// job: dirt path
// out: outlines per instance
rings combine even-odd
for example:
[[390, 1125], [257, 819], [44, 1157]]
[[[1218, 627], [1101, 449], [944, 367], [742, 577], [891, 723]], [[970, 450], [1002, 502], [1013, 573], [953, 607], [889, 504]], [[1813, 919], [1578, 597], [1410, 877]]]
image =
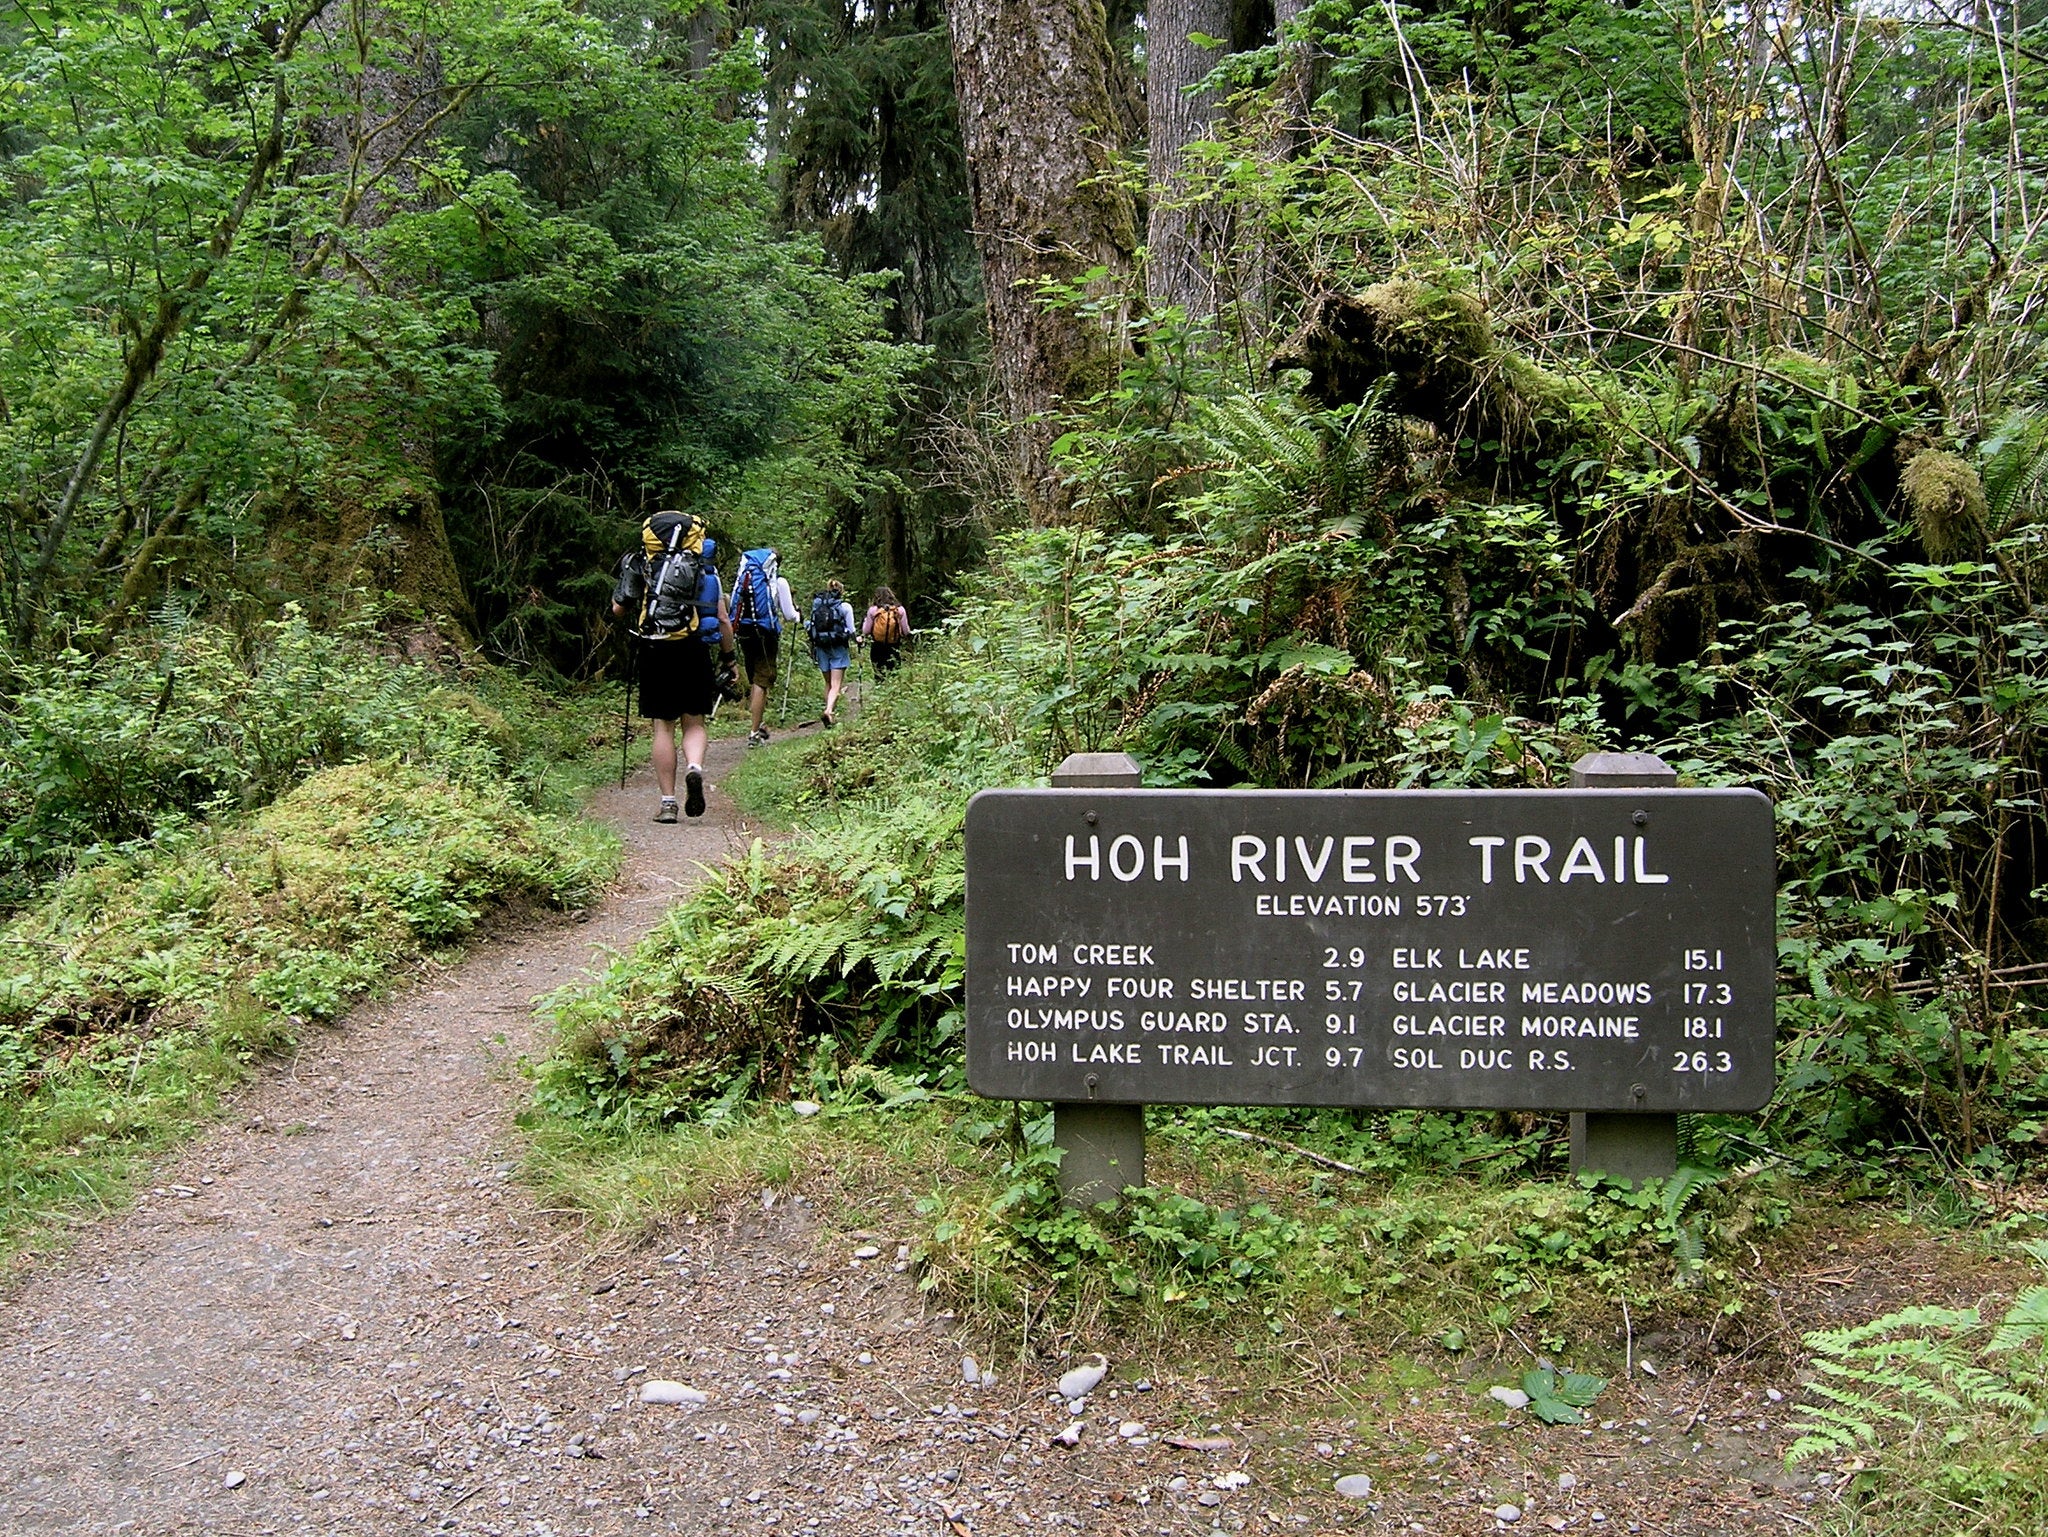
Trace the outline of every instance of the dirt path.
[[[483, 944], [462, 965], [361, 1009], [242, 1095], [230, 1120], [161, 1169], [152, 1194], [13, 1286], [0, 1305], [0, 1529], [10, 1534], [417, 1532], [560, 1534], [665, 1531], [961, 1532], [978, 1512], [1012, 1529], [1087, 1525], [1115, 1491], [1018, 1422], [1060, 1410], [1020, 1383], [969, 1389], [943, 1325], [927, 1323], [892, 1236], [820, 1233], [801, 1197], [700, 1223], [677, 1250], [606, 1265], [512, 1176], [523, 1087], [512, 1066], [538, 1043], [529, 1003], [592, 965], [594, 946], [622, 947], [748, 831], [721, 793], [701, 822], [656, 827], [645, 782], [596, 803], [627, 835], [629, 863], [616, 890], [586, 917]], [[673, 1378], [709, 1395], [702, 1406], [641, 1405], [640, 1382]], [[1188, 1526], [1208, 1529], [1217, 1513], [1185, 1485]], [[714, 785], [737, 747], [718, 743], [708, 765]], [[1140, 1524], [1175, 1529], [1163, 1509]]]
[[[359, 1011], [243, 1094], [231, 1119], [161, 1170], [152, 1195], [13, 1285], [0, 1302], [0, 1533], [419, 1533], [580, 1537], [623, 1532], [905, 1534], [1412, 1531], [1473, 1534], [1507, 1529], [1495, 1510], [1511, 1497], [1529, 1529], [1685, 1533], [1795, 1529], [1767, 1452], [1727, 1439], [1702, 1468], [1689, 1391], [1547, 1444], [1523, 1440], [1463, 1386], [1412, 1399], [1397, 1419], [1362, 1421], [1336, 1381], [1309, 1388], [1328, 1410], [1268, 1412], [1197, 1375], [1151, 1384], [1115, 1377], [1089, 1401], [1077, 1450], [1049, 1443], [1070, 1415], [1038, 1376], [969, 1387], [948, 1319], [924, 1311], [894, 1234], [830, 1231], [802, 1198], [756, 1198], [689, 1225], [674, 1249], [606, 1260], [513, 1176], [524, 1087], [512, 1065], [538, 1044], [530, 1000], [585, 971], [597, 946], [623, 947], [748, 831], [721, 793], [700, 822], [657, 828], [646, 782], [596, 803], [629, 839], [625, 876], [593, 912], [481, 945], [463, 964]], [[702, 1405], [643, 1405], [638, 1388], [649, 1378], [675, 1379], [707, 1396]], [[1336, 1475], [1374, 1473], [1373, 1501], [1336, 1500]], [[714, 785], [738, 749], [719, 743], [709, 764]], [[1166, 1432], [1213, 1438], [1210, 1446], [1169, 1445]]]

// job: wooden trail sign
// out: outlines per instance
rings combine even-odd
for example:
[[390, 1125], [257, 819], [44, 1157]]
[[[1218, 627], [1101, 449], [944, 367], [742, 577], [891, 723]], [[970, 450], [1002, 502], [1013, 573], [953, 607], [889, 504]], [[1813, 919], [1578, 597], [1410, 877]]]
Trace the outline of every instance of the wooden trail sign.
[[1763, 1107], [1774, 1089], [1774, 868], [1771, 805], [1754, 791], [1630, 788], [1544, 791], [1154, 791], [1130, 789], [1000, 789], [975, 796], [967, 818], [967, 1055], [970, 1086], [988, 1097], [1110, 1104], [1268, 1104], [1643, 1112], [1746, 1111]]

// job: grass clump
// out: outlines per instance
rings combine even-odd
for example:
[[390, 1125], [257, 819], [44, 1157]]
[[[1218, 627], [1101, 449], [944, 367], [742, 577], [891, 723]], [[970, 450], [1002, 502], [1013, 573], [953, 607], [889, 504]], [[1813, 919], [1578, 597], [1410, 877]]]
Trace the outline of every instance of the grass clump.
[[333, 1018], [396, 968], [463, 938], [494, 904], [525, 899], [564, 907], [587, 901], [611, 873], [615, 844], [598, 830], [528, 809], [503, 784], [472, 784], [389, 759], [323, 769], [242, 823], [163, 821], [153, 839], [98, 853], [0, 931], [0, 1242], [14, 1238], [45, 1208], [118, 1189], [132, 1156], [159, 1147], [208, 1111], [216, 1095], [262, 1054], [288, 1046], [307, 1023]]
[[751, 1105], [715, 1121], [656, 1126], [642, 1124], [598, 1126], [534, 1111], [523, 1117], [531, 1138], [522, 1171], [553, 1208], [580, 1212], [594, 1231], [634, 1242], [677, 1217], [752, 1196], [762, 1188], [811, 1191], [827, 1220], [849, 1229], [902, 1231], [914, 1220], [909, 1193], [922, 1173], [935, 1177], [945, 1167], [947, 1104], [888, 1074], [853, 1071], [846, 1076], [846, 1089], [806, 1117], [785, 1105]]

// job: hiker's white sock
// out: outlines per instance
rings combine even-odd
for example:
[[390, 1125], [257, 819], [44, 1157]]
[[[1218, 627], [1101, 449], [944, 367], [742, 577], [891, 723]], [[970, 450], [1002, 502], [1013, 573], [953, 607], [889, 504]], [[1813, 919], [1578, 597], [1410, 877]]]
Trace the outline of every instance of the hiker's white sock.
[[702, 770], [700, 764], [692, 763], [687, 765], [687, 772], [701, 774]]

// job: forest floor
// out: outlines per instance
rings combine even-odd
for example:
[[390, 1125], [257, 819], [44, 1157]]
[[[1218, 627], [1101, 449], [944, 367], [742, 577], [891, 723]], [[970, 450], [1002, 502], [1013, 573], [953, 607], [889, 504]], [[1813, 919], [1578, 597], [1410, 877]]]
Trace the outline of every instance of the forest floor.
[[[1671, 1339], [1636, 1339], [1634, 1361], [1668, 1355], [1608, 1390], [1586, 1428], [1552, 1428], [1504, 1411], [1474, 1382], [1389, 1370], [1367, 1394], [1311, 1365], [1282, 1390], [1234, 1388], [1230, 1362], [1122, 1362], [1086, 1404], [1077, 1448], [1050, 1441], [1073, 1417], [1049, 1387], [1060, 1365], [968, 1386], [956, 1320], [927, 1308], [907, 1261], [908, 1234], [849, 1229], [831, 1192], [797, 1183], [675, 1219], [651, 1242], [602, 1241], [519, 1179], [520, 1057], [544, 1046], [531, 1002], [624, 946], [752, 829], [716, 789], [703, 820], [656, 827], [646, 775], [593, 803], [627, 838], [627, 868], [605, 901], [575, 918], [523, 915], [463, 959], [362, 1008], [244, 1091], [226, 1122], [161, 1167], [148, 1194], [0, 1289], [0, 1529], [12, 1534], [416, 1532], [577, 1537], [624, 1532], [917, 1534], [1411, 1531], [1452, 1534], [1521, 1530], [1690, 1534], [1815, 1530], [1839, 1484], [1781, 1464], [1794, 1388], [1781, 1351], [1719, 1356]], [[1791, 1332], [1970, 1285], [1928, 1241], [1872, 1231], [1792, 1260], [1773, 1291]], [[641, 1403], [642, 1383], [679, 1381], [705, 1401], [676, 1406]], [[1374, 1481], [1368, 1498], [1338, 1498], [1334, 1481], [1361, 1472]], [[726, 740], [708, 763], [714, 786], [741, 750]]]

